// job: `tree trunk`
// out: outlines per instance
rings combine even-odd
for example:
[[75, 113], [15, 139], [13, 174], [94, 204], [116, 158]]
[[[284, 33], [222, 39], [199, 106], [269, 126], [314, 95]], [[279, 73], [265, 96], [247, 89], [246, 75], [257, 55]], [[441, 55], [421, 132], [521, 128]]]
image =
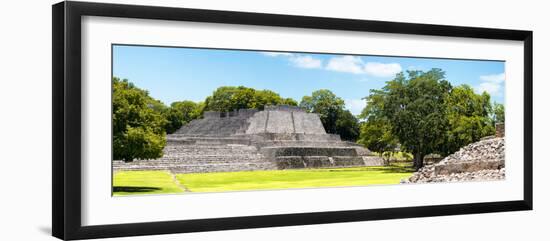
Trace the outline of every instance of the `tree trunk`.
[[424, 158], [424, 154], [420, 153], [415, 153], [414, 156], [414, 160], [413, 165], [416, 171], [417, 171], [424, 166], [423, 160]]

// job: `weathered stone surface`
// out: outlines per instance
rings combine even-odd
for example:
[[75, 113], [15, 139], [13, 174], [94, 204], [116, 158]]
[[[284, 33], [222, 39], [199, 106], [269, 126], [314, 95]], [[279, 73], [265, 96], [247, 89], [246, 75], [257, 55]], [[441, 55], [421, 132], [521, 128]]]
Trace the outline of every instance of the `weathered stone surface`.
[[266, 127], [265, 132], [270, 133], [295, 133], [294, 128], [292, 116], [292, 112], [286, 111], [266, 111], [268, 112], [267, 119], [267, 123]]
[[265, 147], [260, 150], [262, 154], [267, 157], [290, 156], [331, 156], [329, 157], [336, 156], [357, 156], [357, 152], [356, 152], [355, 148], [347, 147]]
[[495, 126], [495, 137], [504, 137], [505, 135], [505, 123], [497, 123]]
[[283, 105], [274, 105], [270, 106], [266, 106], [264, 110], [267, 111], [279, 111], [296, 112], [305, 112], [303, 109], [297, 106]]
[[245, 133], [248, 134], [262, 134], [266, 133], [275, 134], [306, 134], [321, 135], [326, 133], [319, 118], [316, 114], [303, 112], [303, 110], [297, 107], [291, 107], [288, 106], [284, 107], [268, 107], [263, 111], [255, 113], [248, 121], [249, 125]]
[[313, 168], [328, 167], [334, 164], [331, 162], [329, 157], [325, 156], [303, 156], [302, 158], [304, 161], [305, 167], [308, 168]]
[[251, 134], [264, 133], [266, 129], [268, 112], [267, 111], [264, 111], [256, 113], [247, 121], [249, 122], [249, 126], [245, 132], [247, 134]]
[[305, 168], [305, 166], [306, 166], [301, 156], [280, 156], [275, 158], [275, 162], [277, 166], [278, 169], [286, 169]]
[[324, 134], [325, 132], [324, 128], [317, 115], [316, 114], [301, 112], [292, 112], [295, 129], [294, 133], [313, 134]]
[[484, 170], [492, 170], [490, 169], [496, 170], [500, 169], [504, 167], [504, 160], [500, 161], [473, 161], [457, 162], [449, 163], [441, 165], [435, 165], [434, 174], [437, 175], [448, 175], [453, 173], [474, 172]]
[[409, 178], [402, 180], [402, 183], [418, 183], [441, 182], [470, 181], [493, 180], [505, 179], [505, 142], [504, 138], [491, 138], [472, 143], [462, 148], [458, 151], [448, 156], [436, 164], [428, 165], [416, 172]]
[[334, 166], [344, 167], [345, 166], [362, 166], [365, 164], [361, 156], [333, 156], [329, 158], [333, 160]]
[[384, 164], [384, 162], [382, 158], [378, 156], [361, 156], [363, 160], [365, 166], [383, 166]]
[[278, 168], [273, 163], [265, 159], [258, 153], [256, 148], [248, 145], [226, 144], [192, 144], [182, 145], [175, 143], [168, 143], [164, 150], [164, 155], [162, 158], [153, 160], [137, 160], [129, 163], [125, 163], [121, 161], [113, 161], [113, 168], [116, 170], [170, 170], [177, 173], [206, 172], [229, 171], [262, 170], [269, 170]]
[[338, 135], [326, 133], [317, 114], [307, 113], [298, 107], [292, 106], [267, 106], [264, 111], [249, 109], [227, 112], [205, 112], [203, 119], [194, 120], [167, 137], [167, 144], [164, 150], [164, 157], [153, 160], [139, 160], [129, 163], [114, 160], [113, 164], [114, 170], [170, 170], [177, 173], [257, 170], [348, 166], [382, 165], [382, 160], [371, 155], [369, 151], [357, 144], [342, 141]]

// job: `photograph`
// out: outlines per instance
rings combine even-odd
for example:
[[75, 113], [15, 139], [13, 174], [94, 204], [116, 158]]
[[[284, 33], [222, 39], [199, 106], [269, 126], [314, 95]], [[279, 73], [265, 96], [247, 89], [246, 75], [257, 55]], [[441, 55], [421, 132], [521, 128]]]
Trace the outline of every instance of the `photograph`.
[[505, 180], [505, 60], [434, 58], [419, 56], [387, 56], [351, 53], [318, 53], [263, 50], [202, 48], [197, 47], [112, 44], [112, 196], [174, 194], [366, 186], [373, 185], [407, 185], [424, 183], [477, 182]]

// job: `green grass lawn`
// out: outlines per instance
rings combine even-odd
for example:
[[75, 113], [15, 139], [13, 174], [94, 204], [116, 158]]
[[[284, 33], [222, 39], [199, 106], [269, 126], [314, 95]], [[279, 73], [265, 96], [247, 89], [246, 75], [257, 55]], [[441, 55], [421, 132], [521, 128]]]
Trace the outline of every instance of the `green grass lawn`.
[[177, 185], [173, 178], [171, 173], [167, 171], [120, 171], [115, 173], [113, 183], [113, 195], [117, 196], [118, 195], [147, 194], [177, 193], [185, 191]]
[[[116, 173], [114, 179], [114, 195], [169, 193], [185, 192], [180, 186], [183, 186], [190, 192], [214, 192], [248, 190], [303, 188], [347, 186], [362, 186], [380, 184], [398, 184], [402, 178], [409, 177], [414, 170], [409, 167], [410, 163], [401, 162], [385, 167], [363, 167], [319, 169], [305, 169], [237, 172], [209, 173], [177, 174], [177, 179], [181, 185], [176, 184], [168, 172], [158, 171], [128, 171]], [[119, 186], [132, 187], [147, 187], [156, 189], [136, 191], [122, 190]]]

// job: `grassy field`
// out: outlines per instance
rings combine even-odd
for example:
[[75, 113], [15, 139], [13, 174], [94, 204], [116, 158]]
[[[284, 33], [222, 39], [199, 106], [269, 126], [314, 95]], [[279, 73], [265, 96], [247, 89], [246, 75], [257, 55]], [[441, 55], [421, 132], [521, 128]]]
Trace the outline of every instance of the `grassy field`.
[[175, 181], [170, 172], [166, 171], [121, 171], [115, 173], [113, 183], [113, 195], [121, 195], [144, 194], [178, 193], [183, 191]]
[[414, 170], [409, 167], [410, 163], [401, 162], [385, 167], [363, 167], [319, 169], [306, 169], [238, 172], [208, 173], [176, 174], [177, 182], [169, 172], [163, 171], [131, 171], [117, 172], [114, 177], [114, 195], [147, 194], [191, 192], [213, 192], [249, 190], [304, 188], [348, 186], [362, 186], [378, 184], [398, 184], [402, 178], [410, 176]]

